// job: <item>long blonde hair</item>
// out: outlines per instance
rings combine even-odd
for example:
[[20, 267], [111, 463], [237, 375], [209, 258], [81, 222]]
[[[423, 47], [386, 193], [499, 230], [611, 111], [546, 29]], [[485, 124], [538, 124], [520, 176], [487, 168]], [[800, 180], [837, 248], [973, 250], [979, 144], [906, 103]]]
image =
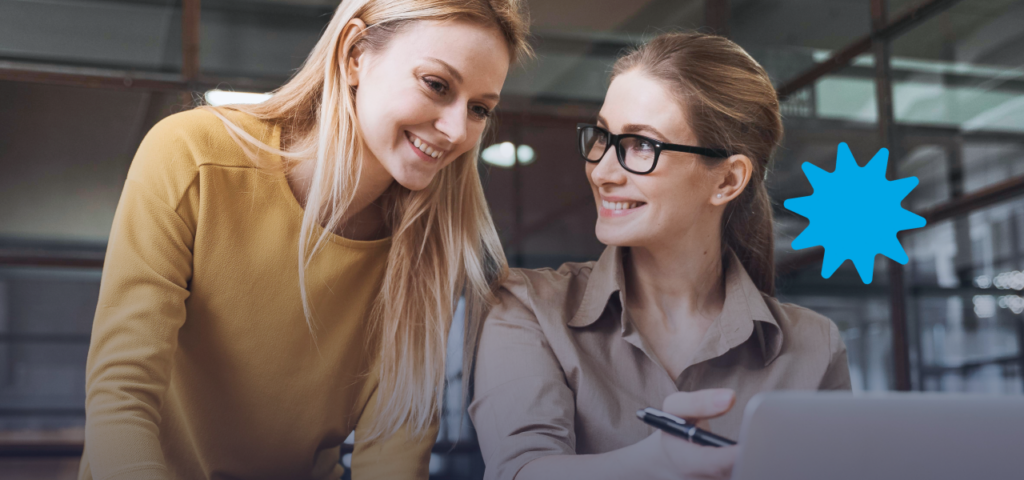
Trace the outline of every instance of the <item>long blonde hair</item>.
[[[414, 433], [425, 433], [440, 410], [443, 395], [447, 336], [459, 294], [466, 296], [468, 322], [477, 320], [494, 300], [493, 290], [506, 274], [508, 267], [482, 190], [477, 167], [478, 145], [438, 173], [427, 188], [413, 192], [394, 183], [382, 197], [392, 241], [381, 290], [376, 298], [371, 320], [378, 353], [378, 414], [366, 442], [392, 435], [404, 426]], [[348, 86], [344, 65], [355, 46], [378, 51], [404, 26], [413, 21], [463, 19], [498, 28], [507, 42], [512, 60], [532, 55], [527, 39], [529, 22], [520, 0], [345, 0], [340, 4], [327, 28], [298, 73], [262, 104], [229, 106], [264, 120], [287, 126], [296, 135], [286, 151], [269, 147], [212, 109], [249, 156], [256, 160], [252, 147], [281, 155], [288, 169], [306, 159], [315, 158], [315, 171], [308, 193], [299, 239], [299, 279], [305, 318], [315, 340], [316, 324], [306, 289], [306, 270], [318, 250], [341, 223], [353, 198], [365, 148], [356, 117], [354, 90]], [[369, 27], [350, 45], [343, 45], [342, 32], [351, 19], [361, 19]]]

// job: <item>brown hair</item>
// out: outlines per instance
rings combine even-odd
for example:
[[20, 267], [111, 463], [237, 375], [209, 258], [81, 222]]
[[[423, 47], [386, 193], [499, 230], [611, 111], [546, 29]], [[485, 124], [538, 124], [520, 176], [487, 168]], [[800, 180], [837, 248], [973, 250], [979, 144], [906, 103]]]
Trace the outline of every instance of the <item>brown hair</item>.
[[[770, 160], [782, 137], [783, 129], [776, 92], [763, 68], [738, 45], [724, 37], [695, 33], [671, 33], [661, 35], [618, 60], [614, 67], [612, 78], [635, 69], [666, 83], [679, 98], [691, 127], [701, 145], [726, 149], [732, 154], [742, 154], [750, 158], [753, 168], [751, 179], [742, 193], [728, 205], [723, 216], [721, 234], [723, 247], [731, 247], [759, 290], [770, 295], [774, 295], [774, 245], [772, 208], [764, 182]], [[723, 160], [701, 157], [709, 165], [716, 165]]]

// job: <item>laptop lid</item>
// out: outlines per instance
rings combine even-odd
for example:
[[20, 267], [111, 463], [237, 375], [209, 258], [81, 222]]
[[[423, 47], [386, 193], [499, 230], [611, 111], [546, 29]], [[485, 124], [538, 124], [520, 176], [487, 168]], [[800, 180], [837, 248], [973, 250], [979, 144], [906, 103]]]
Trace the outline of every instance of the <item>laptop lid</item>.
[[732, 480], [907, 480], [1024, 479], [1024, 397], [926, 393], [896, 393], [856, 395], [845, 392], [767, 392], [755, 396], [747, 405], [739, 439], [740, 451]]

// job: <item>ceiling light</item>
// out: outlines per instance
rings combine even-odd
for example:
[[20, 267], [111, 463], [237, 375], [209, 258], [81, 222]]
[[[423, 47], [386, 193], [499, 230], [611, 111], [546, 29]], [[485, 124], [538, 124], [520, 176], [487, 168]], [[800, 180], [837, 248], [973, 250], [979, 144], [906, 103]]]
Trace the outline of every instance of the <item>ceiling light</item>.
[[270, 98], [272, 94], [263, 93], [237, 92], [215, 89], [206, 92], [204, 96], [207, 103], [212, 106], [218, 106], [230, 104], [255, 104], [260, 103]]
[[488, 164], [504, 168], [511, 168], [517, 160], [520, 165], [528, 165], [533, 163], [536, 157], [534, 149], [527, 145], [522, 145], [516, 146], [510, 142], [504, 142], [489, 146], [481, 152], [481, 158]]

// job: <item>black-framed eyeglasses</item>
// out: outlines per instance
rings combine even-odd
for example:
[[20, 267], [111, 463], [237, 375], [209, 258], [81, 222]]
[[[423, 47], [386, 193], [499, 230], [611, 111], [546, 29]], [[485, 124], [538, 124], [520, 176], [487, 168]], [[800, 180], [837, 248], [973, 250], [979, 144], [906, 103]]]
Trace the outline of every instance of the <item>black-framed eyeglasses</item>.
[[578, 141], [581, 156], [588, 162], [596, 163], [601, 160], [609, 148], [615, 147], [619, 163], [626, 170], [632, 173], [641, 175], [651, 173], [656, 166], [662, 150], [692, 153], [713, 158], [724, 158], [729, 156], [727, 150], [666, 143], [643, 136], [634, 134], [625, 134], [615, 135], [603, 128], [595, 125], [581, 123], [577, 125]]

